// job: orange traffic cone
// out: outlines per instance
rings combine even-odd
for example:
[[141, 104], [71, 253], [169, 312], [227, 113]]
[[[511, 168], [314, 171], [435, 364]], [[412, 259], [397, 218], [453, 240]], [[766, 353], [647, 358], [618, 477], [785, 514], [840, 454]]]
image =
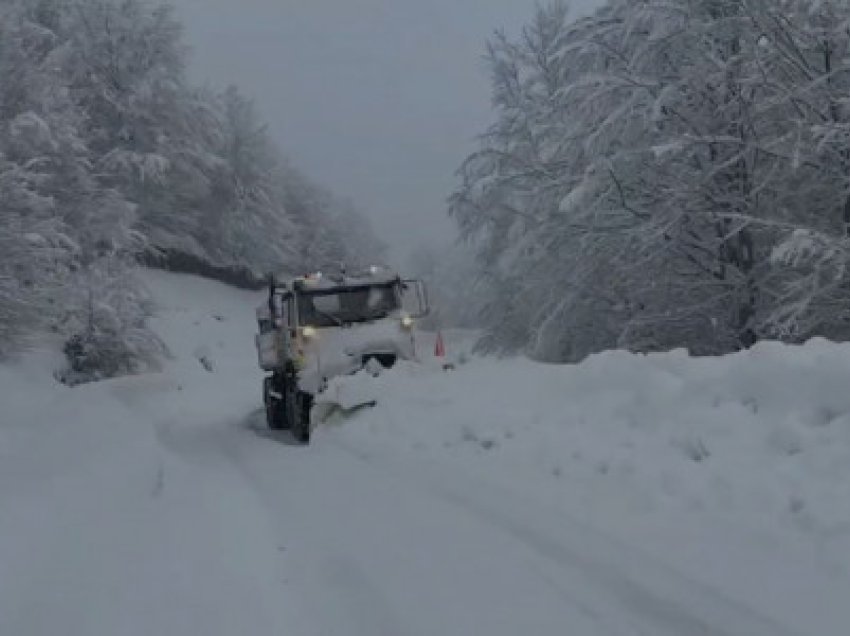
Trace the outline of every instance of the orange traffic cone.
[[441, 358], [445, 358], [445, 348], [442, 333], [438, 330], [437, 337], [435, 347], [435, 357]]

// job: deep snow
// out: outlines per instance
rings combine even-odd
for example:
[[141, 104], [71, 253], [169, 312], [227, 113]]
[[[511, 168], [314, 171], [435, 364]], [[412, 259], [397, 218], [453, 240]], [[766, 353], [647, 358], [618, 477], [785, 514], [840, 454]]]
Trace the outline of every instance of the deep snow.
[[380, 404], [345, 418], [333, 413], [319, 426], [308, 449], [264, 430], [253, 341], [254, 309], [260, 297], [201, 279], [150, 272], [146, 275], [161, 309], [153, 325], [174, 354], [162, 373], [67, 389], [49, 379], [56, 357], [44, 350], [0, 369], [0, 634], [294, 634], [615, 634], [844, 635], [850, 626], [850, 346], [817, 341], [800, 348], [765, 343], [746, 353], [714, 359], [689, 359], [683, 352], [646, 356], [609, 352], [575, 366], [547, 366], [520, 359], [484, 359], [468, 356], [469, 339], [449, 333], [450, 372], [431, 356], [433, 339], [420, 335], [421, 364], [404, 365], [377, 379], [357, 378], [380, 394]]

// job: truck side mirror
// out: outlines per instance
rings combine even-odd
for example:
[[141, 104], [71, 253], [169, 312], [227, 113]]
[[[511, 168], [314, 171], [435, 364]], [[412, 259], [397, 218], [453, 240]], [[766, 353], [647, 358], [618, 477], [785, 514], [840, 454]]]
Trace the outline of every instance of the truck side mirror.
[[404, 280], [402, 283], [402, 305], [405, 311], [413, 318], [418, 319], [428, 315], [430, 312], [429, 300], [425, 284], [420, 280]]

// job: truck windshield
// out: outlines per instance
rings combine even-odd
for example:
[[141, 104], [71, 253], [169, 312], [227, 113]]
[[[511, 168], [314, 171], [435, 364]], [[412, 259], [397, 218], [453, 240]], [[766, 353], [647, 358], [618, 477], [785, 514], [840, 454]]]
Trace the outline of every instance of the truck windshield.
[[339, 326], [344, 324], [374, 320], [385, 317], [391, 312], [399, 308], [399, 301], [394, 284], [357, 287], [341, 290], [324, 290], [300, 294], [298, 299], [299, 321], [302, 326], [326, 327]]

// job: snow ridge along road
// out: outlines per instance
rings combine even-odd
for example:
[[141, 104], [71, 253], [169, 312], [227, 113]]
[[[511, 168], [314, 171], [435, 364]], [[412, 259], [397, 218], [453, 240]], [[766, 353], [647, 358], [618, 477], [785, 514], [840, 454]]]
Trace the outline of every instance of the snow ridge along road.
[[849, 500], [850, 399], [840, 387], [840, 368], [850, 368], [848, 347], [819, 343], [796, 349], [768, 346], [734, 360], [692, 361], [680, 352], [651, 358], [609, 353], [572, 368], [550, 367], [521, 360], [481, 360], [459, 354], [469, 343], [455, 333], [446, 340], [456, 371], [446, 374], [431, 360], [404, 366], [378, 379], [383, 398], [377, 407], [322, 423], [307, 449], [263, 427], [252, 341], [255, 296], [190, 277], [151, 273], [148, 278], [162, 309], [155, 324], [175, 355], [162, 374], [117, 380], [70, 391], [42, 379], [53, 358], [43, 354], [0, 370], [4, 412], [0, 432], [0, 634], [125, 634], [458, 635], [837, 636], [849, 625], [850, 512], [833, 502]]

